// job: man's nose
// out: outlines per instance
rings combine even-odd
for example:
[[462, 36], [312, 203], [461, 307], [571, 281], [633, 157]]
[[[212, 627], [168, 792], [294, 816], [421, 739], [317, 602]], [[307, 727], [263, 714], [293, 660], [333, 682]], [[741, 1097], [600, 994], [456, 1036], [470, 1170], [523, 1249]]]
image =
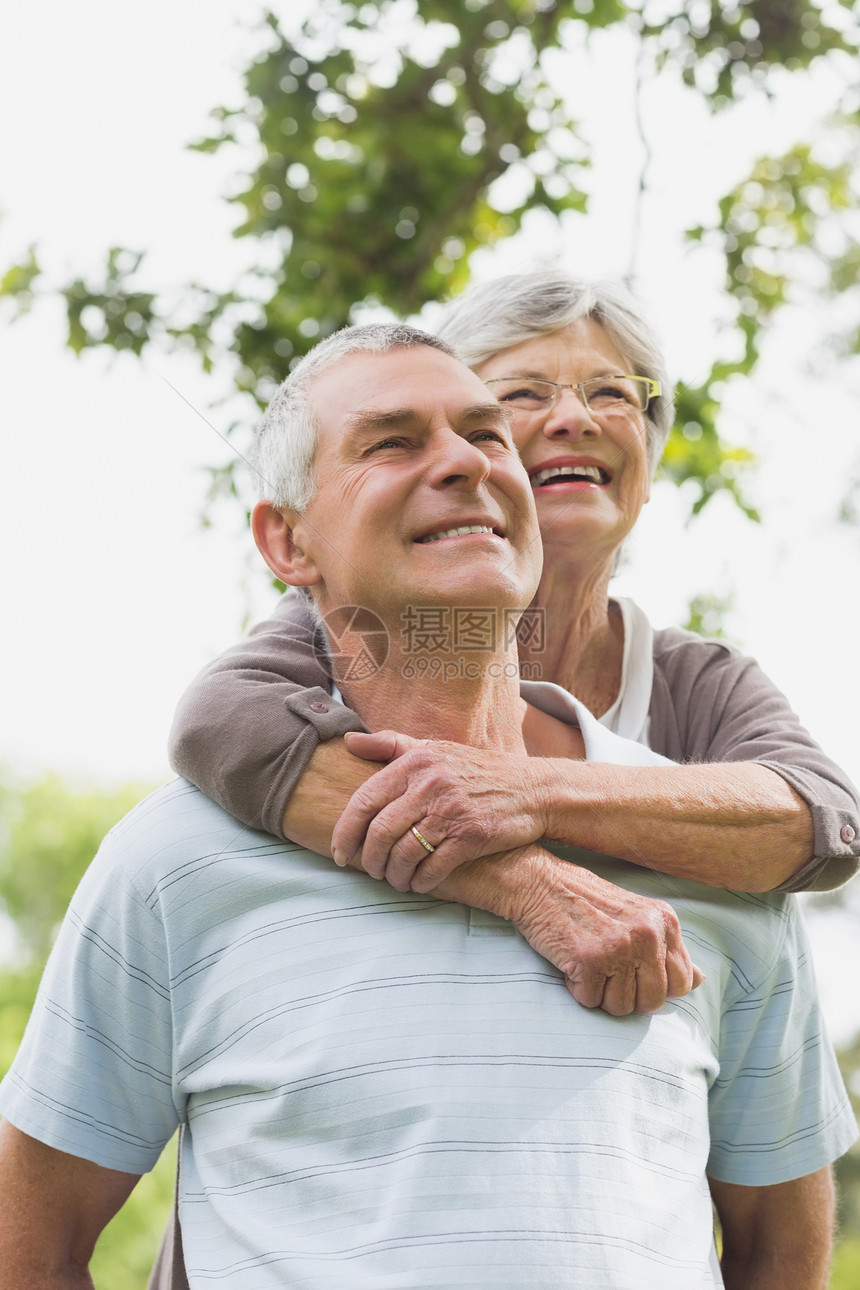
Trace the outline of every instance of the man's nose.
[[444, 486], [460, 482], [476, 487], [489, 476], [491, 462], [479, 446], [450, 429], [439, 432], [434, 443], [429, 475], [434, 486]]

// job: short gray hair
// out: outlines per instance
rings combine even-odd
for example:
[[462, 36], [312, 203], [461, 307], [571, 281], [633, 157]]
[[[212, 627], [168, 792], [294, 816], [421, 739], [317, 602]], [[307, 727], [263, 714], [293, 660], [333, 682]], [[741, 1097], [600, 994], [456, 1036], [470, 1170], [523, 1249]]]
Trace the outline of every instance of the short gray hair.
[[587, 281], [546, 270], [533, 273], [512, 274], [466, 288], [463, 293], [445, 306], [435, 330], [438, 336], [454, 347], [467, 366], [475, 368], [503, 350], [556, 331], [587, 317], [600, 324], [630, 365], [632, 374], [652, 377], [660, 382], [662, 394], [651, 401], [646, 416], [646, 440], [651, 471], [655, 471], [673, 422], [674, 400], [665, 362], [657, 337], [627, 288], [618, 280]]
[[276, 506], [302, 513], [312, 500], [316, 490], [314, 460], [318, 431], [318, 423], [308, 397], [308, 388], [314, 378], [328, 367], [355, 352], [386, 353], [397, 349], [427, 346], [457, 358], [452, 348], [443, 339], [402, 323], [376, 323], [352, 326], [339, 330], [318, 344], [298, 362], [272, 398], [259, 429], [252, 460], [259, 496]]

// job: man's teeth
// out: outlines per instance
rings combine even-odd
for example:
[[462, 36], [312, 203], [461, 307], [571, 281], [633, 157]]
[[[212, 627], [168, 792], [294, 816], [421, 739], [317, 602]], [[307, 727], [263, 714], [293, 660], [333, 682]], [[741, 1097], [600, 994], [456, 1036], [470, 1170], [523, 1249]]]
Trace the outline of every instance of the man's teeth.
[[531, 476], [531, 484], [534, 489], [552, 478], [563, 476], [573, 476], [589, 480], [599, 484], [605, 482], [606, 476], [602, 468], [595, 466], [579, 465], [577, 466], [559, 466], [547, 468]]
[[487, 533], [492, 534], [494, 530], [491, 526], [483, 525], [473, 525], [453, 528], [428, 535], [417, 540], [422, 543], [428, 543], [440, 540], [446, 538], [475, 533]]

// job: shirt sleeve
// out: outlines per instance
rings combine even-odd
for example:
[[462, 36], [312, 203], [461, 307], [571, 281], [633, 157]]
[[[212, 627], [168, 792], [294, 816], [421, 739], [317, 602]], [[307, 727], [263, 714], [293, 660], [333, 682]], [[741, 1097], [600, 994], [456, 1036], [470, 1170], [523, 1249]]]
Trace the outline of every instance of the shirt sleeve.
[[253, 628], [248, 639], [228, 650], [200, 673], [179, 701], [170, 736], [169, 748], [172, 767], [243, 823], [283, 838], [282, 818], [290, 796], [319, 743], [350, 731], [367, 729], [356, 714], [331, 696], [331, 675], [323, 631], [307, 601], [290, 592], [283, 597], [272, 617]]
[[756, 761], [774, 771], [789, 783], [809, 807], [814, 827], [814, 855], [811, 861], [782, 885], [780, 891], [829, 890], [845, 884], [860, 868], [860, 795], [845, 773], [829, 759], [800, 722], [785, 697], [753, 659], [723, 641], [709, 641], [677, 628], [655, 633], [655, 664], [650, 716], [650, 744], [655, 750], [679, 762], [715, 762]]
[[719, 1053], [720, 1069], [709, 1096], [711, 1144], [707, 1173], [720, 1181], [753, 1186], [771, 1185], [801, 1177], [831, 1164], [857, 1140], [857, 1128], [820, 1009], [807, 940], [794, 899], [785, 901], [785, 922], [779, 952], [759, 982], [750, 985], [722, 1015]]
[[152, 1168], [185, 1113], [174, 1101], [172, 1017], [164, 933], [160, 918], [112, 862], [116, 837], [110, 833], [76, 892], [47, 965], [21, 1047], [0, 1089], [0, 1113], [21, 1131], [54, 1148], [114, 1170], [140, 1175]]

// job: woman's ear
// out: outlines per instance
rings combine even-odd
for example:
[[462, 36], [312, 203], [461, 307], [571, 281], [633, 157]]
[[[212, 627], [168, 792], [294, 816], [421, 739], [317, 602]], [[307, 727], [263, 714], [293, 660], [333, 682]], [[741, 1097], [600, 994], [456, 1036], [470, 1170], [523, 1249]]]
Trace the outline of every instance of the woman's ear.
[[252, 512], [251, 525], [255, 542], [268, 566], [282, 582], [294, 586], [311, 586], [320, 582], [321, 576], [312, 558], [303, 548], [301, 518], [298, 514], [287, 509], [276, 508], [271, 502], [261, 501], [256, 504]]

